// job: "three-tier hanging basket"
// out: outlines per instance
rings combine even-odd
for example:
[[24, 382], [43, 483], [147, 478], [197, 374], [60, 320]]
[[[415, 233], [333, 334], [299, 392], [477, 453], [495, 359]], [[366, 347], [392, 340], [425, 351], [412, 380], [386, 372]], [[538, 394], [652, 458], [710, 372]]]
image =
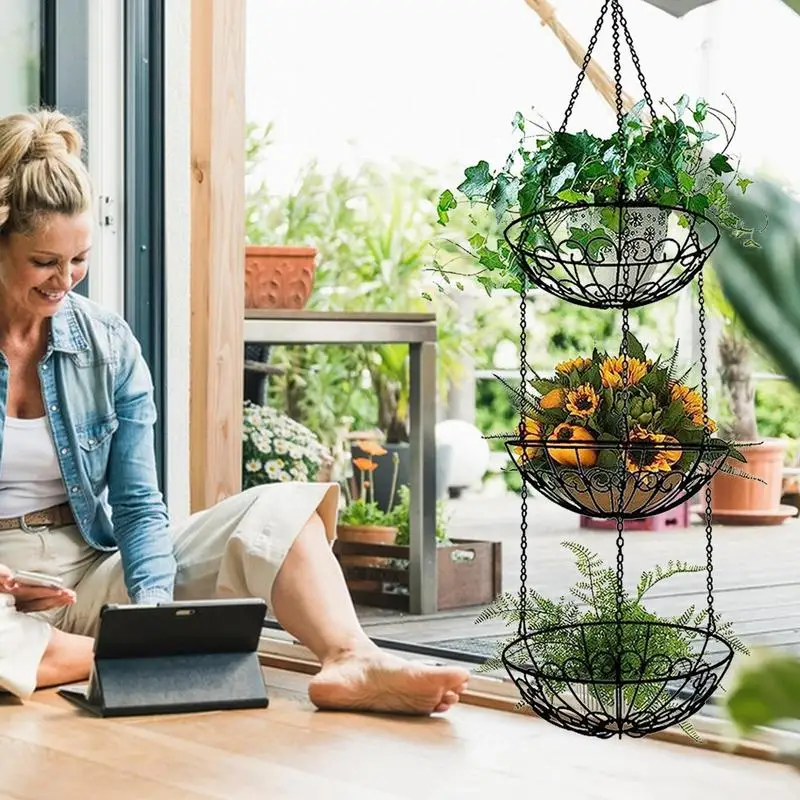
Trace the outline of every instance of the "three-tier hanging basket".
[[[605, 0], [559, 134], [564, 134], [605, 18], [611, 18], [618, 129], [609, 148], [596, 156], [619, 167], [620, 179], [613, 195], [586, 200], [570, 190], [559, 204], [546, 201], [576, 173], [573, 165], [558, 162], [558, 134], [551, 152], [531, 157], [528, 167], [545, 168], [535, 201], [505, 228], [504, 235], [521, 275], [520, 388], [513, 393], [520, 415], [519, 431], [504, 444], [522, 478], [521, 581], [517, 635], [503, 649], [501, 661], [527, 705], [543, 719], [575, 733], [600, 737], [640, 737], [686, 721], [701, 709], [719, 686], [734, 656], [731, 643], [718, 632], [713, 590], [713, 552], [709, 480], [739, 453], [731, 444], [715, 437], [715, 426], [708, 416], [708, 400], [703, 267], [719, 239], [719, 229], [703, 203], [679, 203], [666, 192], [662, 203], [650, 201], [628, 156], [630, 119], [623, 110], [621, 47], [626, 42], [645, 96], [640, 107], [657, 119], [620, 0]], [[531, 627], [525, 611], [528, 600], [528, 491], [532, 489], [564, 508], [584, 515], [616, 519], [615, 608], [592, 619], [572, 617], [559, 624]], [[665, 512], [703, 491], [706, 499], [706, 609], [701, 626], [695, 618], [660, 619], [630, 601], [624, 587], [625, 521]], [[526, 312], [529, 284], [567, 302], [593, 308], [622, 310], [620, 354], [598, 354], [564, 363], [560, 379], [533, 381], [539, 396], [529, 394], [526, 343]], [[674, 372], [675, 359], [650, 361], [630, 331], [629, 310], [667, 298], [695, 281], [699, 303], [700, 391], [682, 385]], [[483, 165], [468, 170], [463, 192], [495, 203], [506, 183], [489, 185]], [[663, 148], [664, 165], [676, 170], [678, 182], [688, 183], [673, 151]], [[455, 207], [452, 196], [442, 196], [440, 215]], [[649, 174], [667, 182], [656, 163]], [[577, 147], [575, 140], [563, 141], [561, 147]]]

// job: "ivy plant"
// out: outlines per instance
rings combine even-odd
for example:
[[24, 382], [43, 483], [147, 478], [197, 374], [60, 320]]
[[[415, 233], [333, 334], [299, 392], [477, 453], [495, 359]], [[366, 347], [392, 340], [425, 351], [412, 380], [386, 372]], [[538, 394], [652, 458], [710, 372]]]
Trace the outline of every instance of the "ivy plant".
[[[490, 293], [493, 288], [519, 288], [521, 275], [507, 242], [503, 238], [503, 230], [512, 220], [535, 211], [577, 204], [607, 204], [600, 212], [601, 233], [619, 229], [619, 210], [613, 206], [622, 188], [629, 199], [705, 214], [749, 246], [756, 246], [751, 229], [745, 228], [731, 207], [727, 191], [732, 185], [744, 194], [751, 181], [739, 175], [738, 165], [727, 152], [736, 129], [735, 106], [730, 114], [700, 99], [692, 103], [686, 94], [673, 105], [662, 100], [664, 112], [650, 119], [645, 101], [638, 102], [624, 117], [622, 129], [605, 138], [585, 131], [574, 133], [546, 129], [517, 112], [511, 125], [520, 140], [501, 168], [493, 170], [485, 159], [465, 169], [463, 182], [454, 190], [446, 189], [439, 197], [437, 208], [438, 225], [458, 232], [464, 230], [463, 219], [457, 216], [465, 211], [468, 215], [467, 238], [457, 241], [443, 237], [435, 254], [434, 269], [446, 284], [465, 274], [457, 271], [464, 257], [475, 267], [470, 275]], [[722, 137], [725, 145], [717, 152], [706, 150], [709, 143]], [[596, 231], [584, 233], [591, 240]], [[685, 216], [678, 221], [686, 227]]]

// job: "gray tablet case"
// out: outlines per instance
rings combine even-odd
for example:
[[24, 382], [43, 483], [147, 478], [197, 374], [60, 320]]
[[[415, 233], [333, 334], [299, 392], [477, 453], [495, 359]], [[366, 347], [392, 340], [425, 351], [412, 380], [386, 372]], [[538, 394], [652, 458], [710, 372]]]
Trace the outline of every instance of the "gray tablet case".
[[68, 686], [59, 690], [59, 695], [102, 717], [267, 707], [269, 700], [256, 653], [267, 605], [258, 599], [199, 601], [148, 606], [118, 605], [104, 607], [96, 640], [93, 674], [88, 684]]

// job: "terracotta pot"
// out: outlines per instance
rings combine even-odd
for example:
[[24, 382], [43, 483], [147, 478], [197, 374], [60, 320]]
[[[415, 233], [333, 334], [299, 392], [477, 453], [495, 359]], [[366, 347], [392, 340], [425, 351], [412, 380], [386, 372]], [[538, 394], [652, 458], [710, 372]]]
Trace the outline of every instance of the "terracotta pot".
[[[344, 542], [356, 542], [364, 544], [387, 545], [393, 545], [397, 534], [397, 528], [393, 527], [339, 524], [337, 528], [337, 540]], [[376, 556], [342, 555], [338, 557], [342, 566], [351, 566], [381, 568], [389, 567], [390, 559]], [[381, 582], [372, 580], [348, 580], [347, 585], [351, 590], [366, 591], [381, 591]]]
[[[784, 454], [787, 442], [780, 439], [770, 439], [760, 444], [741, 449], [748, 463], [730, 462], [733, 466], [753, 477], [746, 478], [718, 472], [711, 482], [712, 515], [714, 521], [722, 524], [753, 525], [779, 524], [796, 513], [795, 509], [781, 505], [781, 496]], [[702, 495], [698, 495], [700, 502], [704, 502]]]
[[316, 249], [307, 247], [263, 246], [247, 246], [245, 258], [245, 307], [252, 309], [286, 309], [299, 310], [305, 307], [312, 292], [314, 278]]

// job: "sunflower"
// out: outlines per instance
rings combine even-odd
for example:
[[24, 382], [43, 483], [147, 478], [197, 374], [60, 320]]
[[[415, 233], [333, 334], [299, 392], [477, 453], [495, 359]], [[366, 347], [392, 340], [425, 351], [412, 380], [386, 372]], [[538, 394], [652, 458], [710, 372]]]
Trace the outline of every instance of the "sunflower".
[[[602, 384], [604, 388], [621, 388], [625, 362], [623, 356], [609, 357], [602, 362], [600, 368]], [[648, 361], [644, 362], [638, 359], [628, 357], [627, 362], [627, 377], [629, 386], [636, 385], [646, 374], [652, 362]]]
[[663, 450], [662, 454], [667, 461], [671, 464], [678, 462], [681, 458], [683, 454], [682, 448], [679, 441], [674, 437], [669, 435], [661, 434], [660, 439], [663, 444], [672, 446], [675, 449]]
[[598, 408], [600, 400], [594, 388], [589, 384], [584, 384], [572, 390], [567, 393], [565, 408], [571, 415], [578, 417], [587, 418], [591, 417]]
[[[705, 421], [704, 416], [703, 401], [701, 395], [696, 391], [683, 384], [672, 384], [671, 389], [671, 399], [674, 401], [680, 401], [683, 405], [685, 414], [694, 425], [703, 425]], [[716, 432], [717, 426], [713, 419], [709, 418], [707, 420], [709, 432]]]
[[578, 372], [588, 368], [593, 364], [590, 358], [578, 357], [576, 358], [564, 361], [556, 365], [555, 370], [558, 373], [562, 375], [568, 375], [573, 372]]
[[680, 459], [680, 451], [668, 450], [657, 446], [664, 444], [668, 438], [673, 441], [672, 437], [667, 437], [661, 434], [652, 433], [637, 425], [630, 433], [629, 442], [636, 445], [628, 450], [626, 457], [626, 466], [629, 472], [651, 472], [670, 471], [677, 455]]

